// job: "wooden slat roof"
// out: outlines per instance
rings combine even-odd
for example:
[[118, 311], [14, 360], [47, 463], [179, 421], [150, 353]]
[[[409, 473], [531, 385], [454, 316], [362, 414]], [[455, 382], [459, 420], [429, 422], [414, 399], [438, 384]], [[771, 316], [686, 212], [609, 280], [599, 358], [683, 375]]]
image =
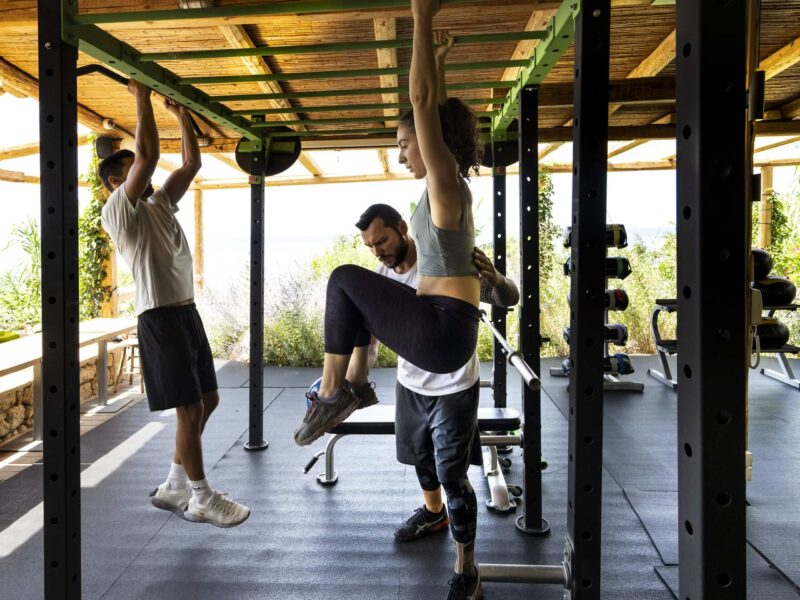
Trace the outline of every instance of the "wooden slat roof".
[[[239, 26], [256, 46], [282, 46], [375, 40], [374, 17], [396, 18], [397, 38], [411, 38], [413, 23], [407, 7], [322, 14], [254, 17], [229, 19], [103, 25], [105, 30], [144, 53], [232, 47], [221, 26]], [[675, 30], [675, 6], [651, 6], [651, 0], [612, 0], [612, 40], [610, 73], [613, 80], [624, 80]], [[457, 35], [523, 31], [535, 12], [545, 21], [561, 3], [549, 0], [498, 0], [476, 3], [445, 5], [435, 24]], [[36, 0], [5, 0], [0, 7], [0, 57], [24, 73], [38, 78], [35, 20]], [[135, 105], [122, 86], [96, 74], [80, 79], [78, 101], [99, 116], [112, 118], [123, 131], [135, 130]], [[269, 56], [262, 58], [266, 69], [275, 73], [378, 68], [376, 51], [357, 51]], [[800, 0], [763, 0], [760, 57], [762, 61], [800, 37]], [[348, 105], [382, 103], [380, 93], [364, 95], [290, 100], [296, 112], [286, 118], [324, 119], [353, 116], [383, 116], [383, 110], [359, 111], [346, 110]], [[252, 74], [241, 58], [219, 58], [208, 60], [182, 60], [160, 63], [181, 77]], [[378, 75], [352, 78], [281, 81], [278, 86], [286, 93], [359, 88], [378, 88], [381, 84]], [[800, 61], [767, 81], [767, 109], [777, 109], [800, 97]], [[511, 59], [517, 45], [516, 41], [492, 44], [455, 46], [448, 59], [453, 63]], [[151, 0], [144, 4], [139, 0], [80, 0], [81, 13], [96, 13], [175, 9], [176, 0]], [[611, 126], [647, 125], [675, 111], [673, 105], [660, 104], [623, 106], [610, 117]], [[211, 95], [258, 94], [266, 90], [259, 82], [228, 84], [197, 84], [198, 88]], [[448, 83], [502, 80], [506, 68], [448, 72]], [[546, 78], [544, 84], [572, 82], [574, 51], [568, 48]], [[571, 118], [570, 107], [543, 107], [540, 112], [540, 128], [563, 127]], [[167, 140], [179, 137], [173, 119], [162, 109], [156, 110], [162, 137]], [[230, 109], [269, 108], [277, 104], [261, 100], [227, 102]], [[456, 91], [452, 94], [465, 99], [491, 97], [492, 89]], [[409, 67], [411, 50], [397, 49], [397, 66]], [[304, 113], [303, 108], [336, 104], [342, 107], [334, 111]], [[217, 6], [265, 3], [261, 0], [217, 0]], [[238, 135], [224, 129], [211, 134], [219, 141], [238, 139]], [[661, 70], [659, 77], [675, 77], [674, 61]], [[373, 128], [381, 124], [347, 124], [347, 129]], [[334, 125], [310, 125], [310, 129], [332, 130]], [[82, 53], [79, 60], [81, 65], [96, 62]], [[398, 76], [399, 86], [407, 86], [407, 76]], [[399, 101], [407, 102], [407, 94], [399, 93]], [[279, 118], [269, 114], [268, 120]]]

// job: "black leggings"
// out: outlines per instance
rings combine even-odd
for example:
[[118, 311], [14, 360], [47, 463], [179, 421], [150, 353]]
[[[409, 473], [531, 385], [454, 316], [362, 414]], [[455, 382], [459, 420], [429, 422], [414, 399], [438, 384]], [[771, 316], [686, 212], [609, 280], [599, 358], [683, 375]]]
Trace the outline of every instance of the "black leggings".
[[342, 355], [352, 354], [353, 348], [368, 345], [372, 334], [382, 343], [419, 368], [434, 373], [451, 373], [465, 364], [475, 351], [480, 314], [477, 308], [467, 302], [446, 296], [418, 296], [414, 289], [369, 270], [353, 265], [345, 265], [334, 269], [328, 282], [325, 317], [325, 352]]

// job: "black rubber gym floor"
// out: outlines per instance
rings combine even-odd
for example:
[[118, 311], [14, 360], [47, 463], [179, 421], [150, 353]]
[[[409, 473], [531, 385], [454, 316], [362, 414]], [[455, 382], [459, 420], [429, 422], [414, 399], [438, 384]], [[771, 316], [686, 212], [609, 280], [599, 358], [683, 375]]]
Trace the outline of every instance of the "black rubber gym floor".
[[[146, 497], [167, 473], [174, 430], [174, 417], [149, 413], [143, 401], [83, 436], [83, 598], [339, 600], [376, 598], [435, 600], [445, 597], [452, 568], [452, 547], [446, 534], [402, 546], [393, 543], [392, 531], [422, 502], [413, 471], [395, 462], [393, 437], [367, 436], [345, 438], [336, 447], [337, 486], [322, 488], [315, 481], [321, 462], [304, 476], [301, 468], [324, 441], [307, 448], [296, 448], [290, 435], [305, 411], [304, 390], [319, 374], [318, 369], [266, 369], [265, 428], [270, 447], [265, 452], [247, 453], [241, 447], [247, 436], [247, 367], [229, 362], [218, 371], [223, 402], [206, 430], [204, 447], [210, 483], [250, 506], [253, 514], [244, 525], [229, 531], [187, 522], [150, 506]], [[646, 384], [645, 394], [615, 393], [606, 395], [603, 512], [603, 597], [612, 600], [669, 600], [677, 583], [676, 394], [645, 374], [654, 357], [635, 357], [636, 379]], [[748, 486], [749, 599], [797, 598], [800, 594], [800, 480], [798, 476], [800, 392], [751, 371], [750, 446], [754, 456], [754, 478]], [[543, 515], [551, 521], [552, 533], [546, 538], [525, 537], [514, 528], [514, 515], [495, 514], [480, 508], [477, 557], [481, 562], [555, 564], [561, 561], [565, 531], [566, 485], [566, 380], [544, 376], [543, 452], [550, 465], [544, 475]], [[22, 600], [42, 598], [41, 469], [35, 465], [0, 485], [0, 596]], [[561, 600], [564, 592], [553, 587], [485, 584], [487, 600], [529, 598]], [[393, 403], [394, 370], [374, 372], [382, 402]], [[482, 505], [487, 496], [480, 469], [474, 467], [470, 474]], [[521, 458], [515, 450], [508, 482], [521, 484]], [[519, 407], [519, 382], [510, 377], [509, 405]], [[559, 363], [545, 360], [542, 371]], [[487, 389], [481, 403], [492, 404]]]

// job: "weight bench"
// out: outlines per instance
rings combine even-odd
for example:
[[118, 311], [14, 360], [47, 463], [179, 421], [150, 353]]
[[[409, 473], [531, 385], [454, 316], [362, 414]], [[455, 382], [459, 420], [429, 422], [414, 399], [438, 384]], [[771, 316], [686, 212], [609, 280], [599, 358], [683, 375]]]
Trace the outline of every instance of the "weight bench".
[[[318, 451], [306, 465], [303, 472], [307, 474], [320, 457], [325, 455], [325, 472], [317, 475], [317, 482], [321, 485], [336, 485], [339, 476], [334, 469], [334, 447], [339, 440], [348, 435], [395, 435], [395, 405], [375, 405], [355, 412], [345, 421], [332, 430], [324, 450]], [[497, 446], [517, 445], [521, 446], [521, 435], [481, 435], [481, 445], [485, 447], [483, 454], [484, 472], [490, 491], [491, 499], [485, 502], [490, 509], [502, 512], [513, 510], [516, 506], [516, 502], [508, 497], [510, 492], [519, 497], [523, 491], [517, 486], [507, 486], [501, 468], [510, 466], [510, 459], [497, 457]], [[478, 427], [480, 432], [515, 431], [520, 428], [520, 415], [517, 410], [506, 408], [478, 408]]]
[[677, 389], [677, 382], [672, 376], [667, 356], [677, 354], [677, 340], [666, 340], [662, 339], [658, 326], [658, 318], [662, 312], [671, 313], [677, 311], [677, 299], [657, 299], [655, 303], [655, 307], [651, 315], [651, 322], [650, 326], [651, 332], [663, 372], [653, 369], [648, 369], [647, 374], [674, 390]]

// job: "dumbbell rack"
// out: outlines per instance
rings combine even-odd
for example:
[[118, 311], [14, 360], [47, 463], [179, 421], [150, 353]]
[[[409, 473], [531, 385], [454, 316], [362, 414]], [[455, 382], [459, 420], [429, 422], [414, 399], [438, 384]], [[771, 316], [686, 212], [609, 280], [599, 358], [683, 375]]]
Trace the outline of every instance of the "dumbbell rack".
[[[621, 374], [617, 371], [604, 373], [604, 390], [609, 391], [620, 391], [643, 392], [644, 384], [640, 382], [628, 381], [622, 381], [618, 378]], [[606, 257], [608, 258], [608, 247], [623, 248], [627, 246], [627, 236], [624, 225], [607, 225], [607, 230], [615, 232], [611, 237], [616, 241], [606, 245]], [[550, 375], [556, 377], [568, 377], [569, 370], [563, 367], [550, 367]], [[604, 341], [604, 355], [607, 357], [611, 356], [609, 352], [610, 342]], [[568, 229], [565, 239], [564, 247], [569, 247], [570, 234]], [[608, 325], [608, 317], [609, 309], [604, 310], [604, 324]], [[610, 277], [605, 277], [605, 288], [608, 289], [609, 281]], [[565, 276], [569, 273], [565, 270]]]

